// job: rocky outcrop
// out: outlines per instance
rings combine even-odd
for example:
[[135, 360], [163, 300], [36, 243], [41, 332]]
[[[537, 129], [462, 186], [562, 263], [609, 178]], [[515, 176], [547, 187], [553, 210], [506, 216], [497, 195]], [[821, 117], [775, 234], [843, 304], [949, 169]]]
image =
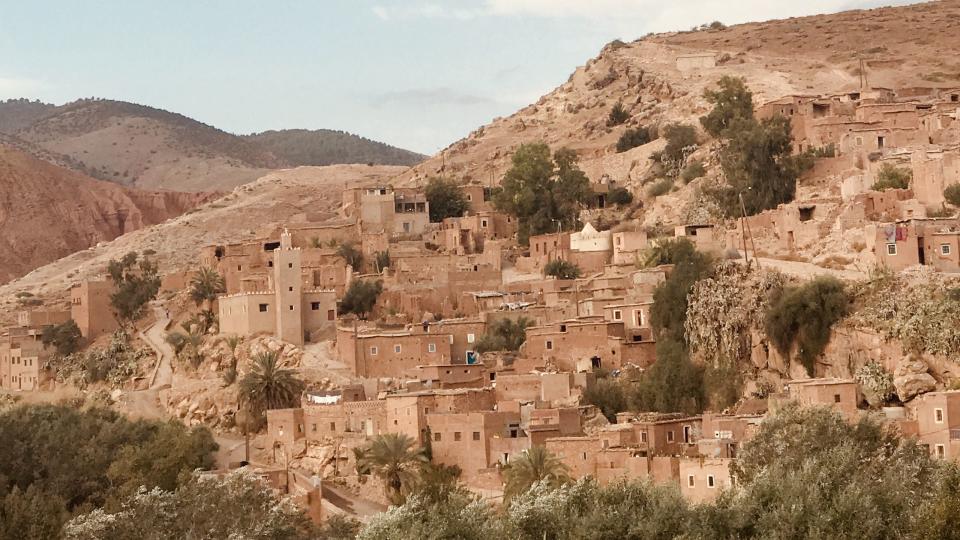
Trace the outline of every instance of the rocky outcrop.
[[0, 257], [0, 283], [4, 283], [46, 263], [136, 230], [165, 221], [214, 198], [214, 194], [139, 191], [100, 181], [42, 160], [12, 147], [0, 144], [0, 251], [8, 255]]
[[936, 389], [936, 380], [930, 375], [928, 366], [921, 358], [911, 355], [901, 359], [894, 372], [894, 384], [897, 394], [901, 401], [906, 402], [919, 395]]

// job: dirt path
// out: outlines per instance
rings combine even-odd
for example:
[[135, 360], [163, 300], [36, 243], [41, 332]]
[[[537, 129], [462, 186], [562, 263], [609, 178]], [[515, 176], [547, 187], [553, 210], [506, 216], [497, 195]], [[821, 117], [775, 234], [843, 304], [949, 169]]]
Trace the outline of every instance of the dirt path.
[[154, 308], [156, 322], [140, 335], [144, 340], [156, 353], [158, 357], [158, 362], [153, 374], [150, 389], [157, 389], [165, 386], [169, 387], [172, 382], [172, 364], [175, 354], [173, 348], [166, 341], [166, 328], [170, 321], [169, 313], [162, 303], [155, 303]]
[[335, 506], [352, 516], [364, 521], [377, 514], [385, 511], [387, 506], [354, 495], [345, 489], [336, 487], [329, 483], [323, 483], [323, 498], [327, 500]]

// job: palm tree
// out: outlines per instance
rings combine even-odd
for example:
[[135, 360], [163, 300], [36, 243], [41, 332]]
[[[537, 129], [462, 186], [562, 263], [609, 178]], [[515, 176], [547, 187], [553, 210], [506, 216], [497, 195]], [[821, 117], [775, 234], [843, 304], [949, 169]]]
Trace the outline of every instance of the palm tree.
[[362, 462], [358, 462], [358, 471], [361, 465], [383, 480], [388, 497], [393, 503], [399, 505], [404, 503], [407, 494], [417, 481], [420, 470], [428, 461], [423, 449], [416, 446], [415, 440], [406, 434], [392, 433], [386, 433], [373, 439], [363, 453]]
[[543, 446], [538, 445], [526, 450], [515, 459], [505, 466], [503, 470], [506, 482], [504, 492], [504, 502], [508, 501], [515, 496], [525, 492], [536, 483], [544, 482], [553, 487], [558, 487], [570, 481], [567, 466]]
[[251, 369], [239, 383], [239, 393], [240, 401], [248, 405], [251, 411], [258, 414], [270, 409], [290, 408], [299, 406], [301, 395], [305, 387], [304, 382], [298, 378], [293, 370], [279, 367], [279, 352], [268, 352], [257, 353], [252, 359]]
[[218, 295], [224, 293], [226, 289], [224, 277], [212, 268], [206, 267], [201, 267], [190, 280], [190, 298], [194, 301], [197, 306], [203, 305], [203, 311], [211, 311], [212, 302], [216, 299]]

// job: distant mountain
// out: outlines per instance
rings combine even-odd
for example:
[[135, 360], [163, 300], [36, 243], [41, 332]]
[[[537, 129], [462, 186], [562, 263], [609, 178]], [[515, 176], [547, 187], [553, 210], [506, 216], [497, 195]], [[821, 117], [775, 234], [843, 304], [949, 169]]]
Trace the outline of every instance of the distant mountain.
[[120, 101], [85, 99], [51, 109], [27, 126], [17, 130], [14, 135], [49, 151], [65, 155], [75, 160], [77, 169], [96, 178], [145, 189], [166, 189], [182, 191], [210, 191], [227, 190], [260, 177], [269, 170], [283, 165], [275, 156], [248, 141], [182, 115], [150, 107]]
[[47, 114], [57, 107], [54, 105], [21, 98], [0, 101], [0, 133], [12, 135], [20, 129], [27, 127], [33, 123], [39, 118]]
[[139, 191], [97, 180], [42, 160], [0, 141], [0, 254], [0, 284], [22, 275], [39, 266], [143, 227], [163, 222], [216, 197], [212, 194]]
[[288, 130], [270, 131], [249, 135], [244, 138], [258, 144], [279, 158], [297, 166], [306, 165], [319, 166], [335, 164], [360, 163], [383, 165], [398, 165], [411, 166], [423, 160], [428, 156], [395, 147], [342, 131], [322, 129], [317, 130], [289, 129]]

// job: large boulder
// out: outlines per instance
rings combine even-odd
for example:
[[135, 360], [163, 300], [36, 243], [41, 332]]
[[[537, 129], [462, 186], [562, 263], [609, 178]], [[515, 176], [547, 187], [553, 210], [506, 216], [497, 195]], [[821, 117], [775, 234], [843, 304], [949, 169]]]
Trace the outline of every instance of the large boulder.
[[897, 394], [901, 401], [905, 402], [910, 400], [920, 394], [928, 392], [936, 389], [936, 381], [933, 376], [929, 374], [929, 369], [925, 362], [920, 358], [915, 356], [907, 356], [902, 359], [898, 363], [894, 373], [894, 384]]

